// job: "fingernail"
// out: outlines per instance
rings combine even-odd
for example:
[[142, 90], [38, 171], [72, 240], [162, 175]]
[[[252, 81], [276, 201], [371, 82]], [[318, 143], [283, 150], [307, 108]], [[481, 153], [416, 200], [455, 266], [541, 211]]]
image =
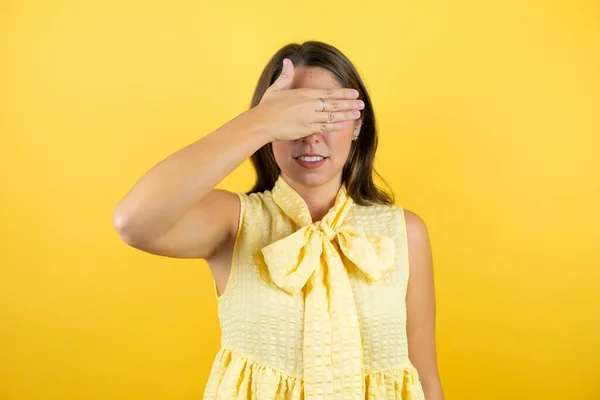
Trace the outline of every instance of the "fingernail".
[[360, 109], [364, 108], [365, 105], [363, 101], [361, 100], [358, 101], [358, 106]]

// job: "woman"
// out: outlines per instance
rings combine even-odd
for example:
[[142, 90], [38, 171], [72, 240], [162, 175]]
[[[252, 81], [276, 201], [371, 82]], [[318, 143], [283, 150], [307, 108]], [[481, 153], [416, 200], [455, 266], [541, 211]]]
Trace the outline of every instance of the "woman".
[[[443, 398], [436, 360], [434, 318], [435, 312], [431, 254], [426, 226], [417, 215], [394, 204], [390, 195], [373, 185], [373, 162], [378, 142], [372, 103], [354, 65], [337, 49], [324, 43], [313, 41], [285, 46], [274, 55], [260, 77], [250, 109], [198, 141], [174, 153], [147, 172], [115, 208], [114, 225], [125, 243], [144, 251], [165, 256], [206, 259], [214, 278], [222, 333], [222, 347], [214, 361], [204, 399], [417, 399], [438, 400]], [[257, 183], [249, 193], [234, 193], [214, 188], [217, 184], [250, 156], [257, 175]]]

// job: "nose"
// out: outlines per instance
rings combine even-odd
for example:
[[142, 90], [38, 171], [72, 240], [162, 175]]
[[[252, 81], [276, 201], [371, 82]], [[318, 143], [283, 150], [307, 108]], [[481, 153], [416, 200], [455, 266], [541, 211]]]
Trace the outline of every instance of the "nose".
[[302, 142], [307, 143], [317, 143], [321, 141], [321, 138], [320, 133], [313, 133], [313, 134], [306, 136], [300, 139]]

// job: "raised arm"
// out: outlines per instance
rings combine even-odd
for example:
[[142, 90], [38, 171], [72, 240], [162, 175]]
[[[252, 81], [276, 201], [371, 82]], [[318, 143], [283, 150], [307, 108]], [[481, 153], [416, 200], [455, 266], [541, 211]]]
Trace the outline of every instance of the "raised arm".
[[166, 256], [186, 258], [209, 258], [222, 243], [236, 233], [240, 199], [235, 194], [222, 190], [214, 189], [216, 185], [269, 140], [261, 125], [249, 111], [238, 116], [215, 131], [164, 159], [146, 173], [114, 208], [113, 223], [124, 242], [143, 251]]
[[[232, 246], [225, 246], [236, 235], [239, 212], [239, 198], [235, 194], [214, 188], [218, 183], [261, 147], [275, 140], [295, 140], [319, 131], [323, 132], [341, 130], [348, 120], [358, 119], [351, 115], [351, 111], [360, 108], [357, 101], [358, 91], [351, 89], [290, 89], [294, 74], [294, 67], [288, 59], [279, 77], [266, 92], [257, 106], [241, 114], [210, 134], [171, 155], [154, 166], [139, 180], [116, 206], [113, 215], [113, 223], [120, 236], [127, 244], [147, 252], [166, 256], [186, 258], [212, 258], [221, 249], [230, 250]], [[332, 108], [322, 111], [321, 98], [336, 99]]]

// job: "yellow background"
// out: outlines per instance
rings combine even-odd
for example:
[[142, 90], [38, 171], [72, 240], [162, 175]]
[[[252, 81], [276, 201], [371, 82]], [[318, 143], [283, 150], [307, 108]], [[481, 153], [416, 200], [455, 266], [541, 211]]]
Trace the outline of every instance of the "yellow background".
[[[321, 40], [339, 47], [357, 65], [372, 96], [381, 134], [377, 165], [397, 193], [398, 203], [420, 214], [428, 225], [433, 246], [438, 302], [439, 364], [447, 399], [600, 399], [600, 64], [600, 4], [596, 1], [466, 1], [376, 2], [354, 1], [261, 2], [137, 1], [3, 1], [0, 5], [0, 164], [1, 172], [0, 249], [0, 399], [199, 399], [220, 340], [210, 273], [202, 261], [169, 259], [148, 255], [123, 245], [110, 225], [113, 206], [145, 171], [162, 158], [211, 131], [245, 110], [264, 64], [277, 49], [290, 41]], [[249, 189], [253, 174], [247, 162], [220, 185], [234, 191]]]

